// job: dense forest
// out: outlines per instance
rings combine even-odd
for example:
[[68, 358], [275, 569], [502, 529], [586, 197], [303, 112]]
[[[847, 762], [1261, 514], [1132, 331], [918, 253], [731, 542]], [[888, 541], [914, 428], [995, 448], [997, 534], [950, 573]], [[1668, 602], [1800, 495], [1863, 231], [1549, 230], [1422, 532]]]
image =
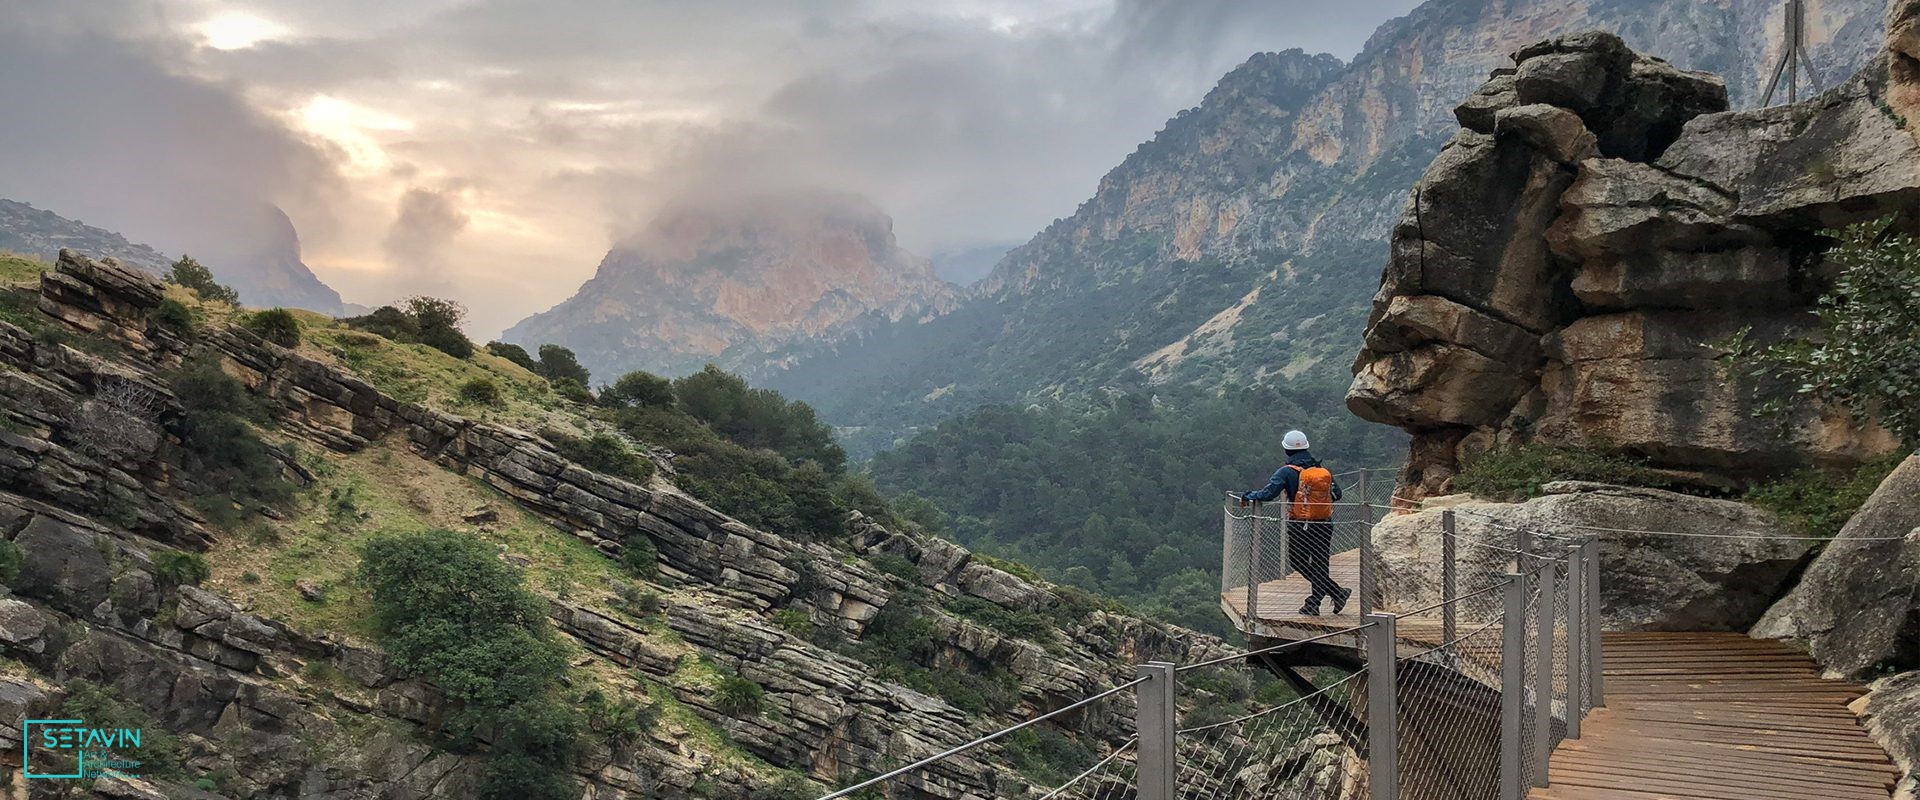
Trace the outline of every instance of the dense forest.
[[1337, 407], [1338, 387], [1294, 385], [1283, 396], [1273, 390], [1240, 390], [1184, 396], [1120, 394], [1090, 408], [1076, 405], [989, 406], [958, 416], [871, 461], [870, 472], [881, 489], [897, 496], [896, 511], [979, 552], [1024, 562], [1050, 577], [1121, 599], [1142, 611], [1195, 629], [1222, 632], [1225, 623], [1217, 608], [1221, 492], [1260, 487], [1282, 460], [1279, 436], [1291, 426], [1309, 431], [1317, 453], [1333, 470], [1393, 466], [1404, 454], [1404, 434], [1344, 414], [1310, 413], [1304, 409]]

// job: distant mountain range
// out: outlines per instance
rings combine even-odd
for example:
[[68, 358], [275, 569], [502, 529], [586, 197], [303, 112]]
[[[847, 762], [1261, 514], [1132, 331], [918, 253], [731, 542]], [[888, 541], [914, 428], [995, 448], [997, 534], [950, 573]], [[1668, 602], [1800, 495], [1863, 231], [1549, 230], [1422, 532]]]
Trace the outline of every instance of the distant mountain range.
[[[1519, 46], [1586, 28], [1616, 31], [1640, 51], [1726, 76], [1736, 108], [1755, 103], [1779, 53], [1782, 3], [1672, 0], [1434, 0], [1381, 27], [1353, 62], [1298, 51], [1258, 54], [1223, 78], [1198, 107], [1182, 112], [1101, 180], [1089, 201], [1012, 252], [952, 312], [927, 321], [908, 319], [827, 343], [800, 343], [765, 366], [755, 378], [818, 405], [827, 419], [883, 441], [981, 403], [1087, 395], [1092, 391], [1179, 386], [1292, 385], [1322, 395], [1328, 413], [1343, 413], [1334, 386], [1344, 388], [1387, 250], [1387, 234], [1407, 201], [1407, 191], [1457, 126], [1452, 110]], [[1831, 83], [1855, 71], [1879, 50], [1884, 25], [1882, 0], [1828, 0], [1810, 4], [1807, 35], [1817, 73]]]
[[503, 338], [532, 347], [549, 342], [569, 346], [599, 379], [608, 381], [633, 368], [678, 376], [714, 361], [736, 369], [764, 367], [771, 351], [831, 342], [868, 328], [898, 322], [914, 323], [950, 309], [957, 291], [936, 276], [929, 262], [898, 247], [889, 217], [865, 201], [848, 195], [807, 193], [735, 199], [723, 204], [684, 203], [661, 213], [645, 230], [610, 249], [595, 274], [573, 297], [508, 329]]
[[[348, 313], [355, 308], [344, 304], [338, 293], [319, 280], [301, 259], [299, 238], [291, 222], [280, 209], [265, 205], [260, 212], [255, 246], [238, 248], [238, 252], [194, 255], [214, 273], [216, 279], [237, 289], [244, 304], [261, 308], [279, 306], [302, 308], [330, 314]], [[0, 249], [52, 260], [64, 246], [98, 257], [112, 257], [160, 276], [165, 274], [176, 259], [147, 244], [133, 243], [120, 234], [17, 201], [0, 199]]]

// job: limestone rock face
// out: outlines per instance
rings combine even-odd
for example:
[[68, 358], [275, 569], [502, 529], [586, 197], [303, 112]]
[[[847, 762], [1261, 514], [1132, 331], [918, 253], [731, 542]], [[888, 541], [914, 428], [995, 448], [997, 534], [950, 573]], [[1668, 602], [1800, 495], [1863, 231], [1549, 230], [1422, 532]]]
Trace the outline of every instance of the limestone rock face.
[[1812, 563], [1801, 580], [1751, 631], [1757, 637], [1801, 640], [1816, 659], [1830, 671], [1851, 677], [1862, 677], [1884, 668], [1909, 670], [1920, 668], [1920, 570], [1920, 541], [1910, 536], [1920, 529], [1920, 456], [1913, 456], [1896, 469]]
[[[1515, 504], [1471, 501], [1456, 503], [1438, 501], [1428, 511], [1388, 517], [1375, 527], [1375, 549], [1380, 559], [1379, 583], [1389, 607], [1420, 608], [1441, 600], [1442, 509], [1451, 506], [1456, 515], [1457, 588], [1463, 595], [1492, 584], [1511, 569], [1516, 536], [1509, 528], [1578, 532], [1600, 539], [1603, 624], [1612, 630], [1744, 631], [1790, 583], [1812, 549], [1812, 542], [1777, 539], [1710, 538], [1706, 536], [1790, 536], [1790, 531], [1770, 514], [1745, 504], [1662, 491], [1573, 482], [1549, 483], [1546, 496]], [[1490, 596], [1467, 603], [1468, 614], [1498, 615], [1498, 597]], [[1702, 535], [1697, 538], [1630, 533], [1645, 529]]]
[[[1753, 413], [1760, 402], [1792, 388], [1748, 375], [1722, 360], [1724, 343], [1743, 331], [1762, 344], [1803, 335], [1822, 284], [1820, 230], [1909, 208], [1920, 195], [1920, 143], [1884, 98], [1908, 89], [1913, 77], [1896, 32], [1893, 51], [1842, 86], [1798, 105], [1730, 113], [1724, 81], [1632, 52], [1612, 34], [1585, 32], [1523, 48], [1456, 110], [1463, 128], [1426, 170], [1397, 226], [1348, 398], [1348, 408], [1364, 418], [1407, 428], [1415, 437], [1402, 491], [1414, 497], [1444, 493], [1466, 458], [1493, 445], [1541, 440], [1636, 456], [1705, 485], [1726, 488], [1809, 462], [1846, 466], [1896, 447], [1886, 431], [1815, 410], [1802, 411], [1781, 429]], [[1896, 15], [1895, 32], [1911, 28]]]

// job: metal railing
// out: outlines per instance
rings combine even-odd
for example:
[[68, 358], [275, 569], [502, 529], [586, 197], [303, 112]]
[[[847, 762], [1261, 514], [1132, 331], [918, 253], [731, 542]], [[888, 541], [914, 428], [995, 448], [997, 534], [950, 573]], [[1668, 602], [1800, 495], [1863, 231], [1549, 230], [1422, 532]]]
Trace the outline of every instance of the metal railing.
[[[1580, 738], [1582, 718], [1605, 702], [1599, 628], [1600, 578], [1597, 540], [1556, 531], [1477, 524], [1464, 536], [1453, 510], [1441, 511], [1439, 541], [1416, 543], [1384, 560], [1374, 549], [1375, 522], [1388, 503], [1369, 502], [1367, 474], [1362, 471], [1325, 531], [1309, 529], [1287, 519], [1282, 504], [1228, 505], [1225, 515], [1223, 605], [1251, 637], [1249, 651], [1185, 665], [1157, 662], [1140, 665], [1133, 680], [825, 796], [832, 800], [891, 785], [904, 791], [886, 798], [960, 797], [922, 792], [896, 780], [970, 751], [991, 763], [996, 742], [1022, 730], [1103, 701], [1132, 699], [1135, 730], [1125, 741], [1091, 743], [1090, 763], [1064, 780], [1005, 796], [1063, 800], [1217, 800], [1221, 798], [1292, 798], [1306, 800], [1519, 800], [1548, 782], [1548, 760], [1562, 740]], [[1315, 583], [1298, 572], [1316, 570], [1312, 556], [1300, 558], [1301, 544], [1326, 546], [1334, 577], [1352, 580], [1353, 593], [1343, 614], [1304, 615], [1287, 604], [1305, 602]], [[1257, 706], [1247, 697], [1222, 697], [1222, 671], [1250, 683], [1271, 674], [1290, 686], [1292, 696]]]

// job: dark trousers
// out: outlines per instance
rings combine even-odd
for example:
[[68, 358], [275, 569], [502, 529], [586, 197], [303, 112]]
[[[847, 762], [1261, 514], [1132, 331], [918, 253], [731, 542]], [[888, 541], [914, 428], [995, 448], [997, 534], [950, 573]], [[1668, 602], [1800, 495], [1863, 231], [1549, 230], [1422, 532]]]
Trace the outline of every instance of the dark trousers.
[[1332, 522], [1300, 521], [1288, 521], [1289, 546], [1288, 553], [1289, 566], [1308, 580], [1312, 588], [1306, 601], [1308, 605], [1317, 605], [1323, 597], [1340, 595], [1344, 590], [1331, 578], [1329, 563], [1334, 527]]

